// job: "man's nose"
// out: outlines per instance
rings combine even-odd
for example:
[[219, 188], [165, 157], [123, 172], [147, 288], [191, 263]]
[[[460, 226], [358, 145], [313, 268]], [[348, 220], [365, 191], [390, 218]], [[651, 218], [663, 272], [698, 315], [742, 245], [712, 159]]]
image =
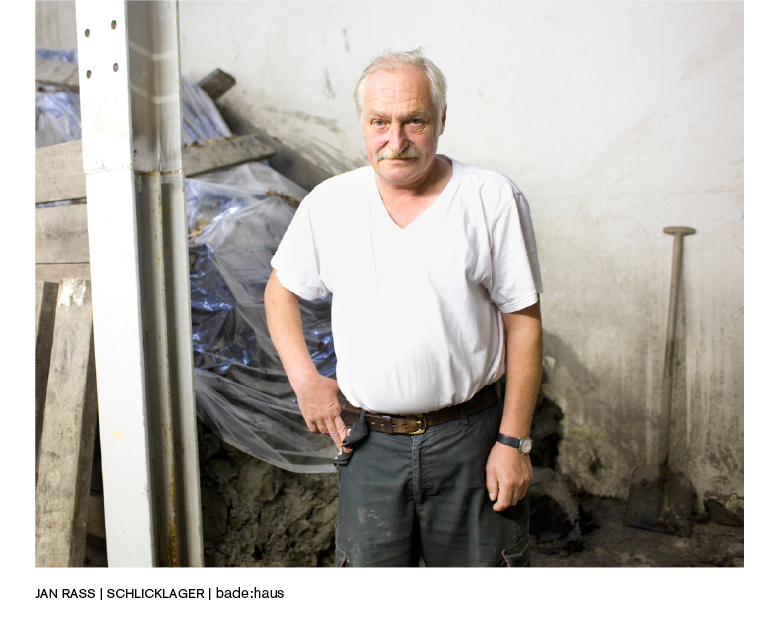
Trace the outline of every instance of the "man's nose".
[[389, 129], [388, 144], [394, 153], [400, 153], [407, 145], [403, 123], [393, 123]]

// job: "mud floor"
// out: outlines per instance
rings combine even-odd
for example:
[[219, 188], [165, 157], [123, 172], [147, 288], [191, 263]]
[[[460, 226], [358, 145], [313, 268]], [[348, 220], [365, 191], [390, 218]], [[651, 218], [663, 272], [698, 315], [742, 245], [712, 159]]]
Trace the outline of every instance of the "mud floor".
[[335, 527], [337, 511], [338, 484], [336, 474], [294, 474], [270, 465], [228, 445], [199, 425], [200, 460], [205, 562], [207, 566], [228, 567], [294, 567], [329, 566], [333, 564]]
[[[293, 474], [258, 460], [226, 444], [201, 426], [200, 443], [205, 558], [207, 566], [230, 567], [252, 567], [275, 566], [294, 567], [333, 566], [334, 540], [338, 493], [337, 474]], [[744, 565], [744, 529], [712, 522], [694, 524], [692, 538], [683, 538], [625, 526], [622, 521], [626, 502], [579, 494], [581, 514], [576, 542], [548, 541], [549, 534], [533, 537], [531, 567], [740, 567]]]
[[579, 545], [570, 549], [560, 550], [533, 538], [531, 566], [538, 567], [744, 567], [744, 528], [725, 525], [713, 522], [694, 523], [692, 537], [686, 538], [625, 526], [623, 520], [626, 502], [620, 500], [586, 496], [580, 498], [582, 506], [592, 517], [589, 529], [583, 533]]

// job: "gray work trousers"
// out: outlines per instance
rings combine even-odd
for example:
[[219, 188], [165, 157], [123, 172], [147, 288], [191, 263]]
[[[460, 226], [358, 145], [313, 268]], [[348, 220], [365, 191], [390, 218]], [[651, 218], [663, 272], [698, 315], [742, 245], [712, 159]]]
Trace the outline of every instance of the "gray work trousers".
[[494, 511], [486, 489], [486, 461], [495, 441], [502, 415], [503, 400], [493, 406], [472, 415], [431, 427], [420, 435], [397, 435], [371, 431], [366, 439], [357, 444], [348, 464], [339, 468], [339, 507], [336, 536], [336, 566], [418, 566], [420, 555], [427, 567], [456, 566], [528, 566], [530, 549], [528, 497], [500, 512]]

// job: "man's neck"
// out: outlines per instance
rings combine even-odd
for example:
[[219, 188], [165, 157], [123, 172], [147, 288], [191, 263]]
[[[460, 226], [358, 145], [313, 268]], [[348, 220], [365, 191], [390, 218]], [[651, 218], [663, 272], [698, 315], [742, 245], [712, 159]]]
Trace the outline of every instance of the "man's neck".
[[452, 176], [452, 161], [441, 155], [437, 155], [429, 172], [422, 180], [414, 185], [400, 187], [388, 184], [378, 173], [375, 177], [380, 196], [391, 219], [402, 229], [406, 227], [429, 207], [443, 191]]

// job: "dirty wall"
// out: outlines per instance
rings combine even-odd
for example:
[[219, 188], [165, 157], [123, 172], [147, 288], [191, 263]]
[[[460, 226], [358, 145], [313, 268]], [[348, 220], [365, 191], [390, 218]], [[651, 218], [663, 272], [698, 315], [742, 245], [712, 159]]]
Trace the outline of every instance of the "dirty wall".
[[[666, 225], [688, 225], [698, 232], [685, 240], [671, 436], [672, 464], [690, 476], [701, 497], [715, 495], [738, 506], [743, 492], [743, 7], [737, 2], [614, 3], [416, 2], [411, 20], [405, 3], [296, 2], [252, 3], [201, 2], [180, 4], [182, 68], [197, 80], [218, 65], [235, 76], [238, 83], [221, 102], [290, 145], [331, 174], [365, 164], [351, 96], [355, 81], [371, 57], [386, 48], [405, 49], [422, 45], [449, 79], [447, 127], [440, 141], [440, 153], [504, 172], [518, 183], [531, 203], [545, 287], [542, 301], [545, 333], [546, 393], [564, 410], [564, 437], [559, 464], [583, 488], [600, 495], [626, 497], [631, 468], [654, 458], [658, 439], [654, 426], [660, 405], [672, 240], [661, 232]], [[469, 23], [468, 40], [462, 37], [462, 23]]]
[[[421, 45], [446, 74], [449, 83], [447, 125], [439, 150], [457, 159], [499, 170], [517, 181], [531, 204], [544, 280], [545, 393], [563, 409], [564, 433], [558, 463], [581, 487], [600, 495], [626, 497], [631, 468], [654, 457], [658, 439], [654, 426], [660, 403], [672, 239], [661, 232], [665, 225], [688, 225], [698, 230], [685, 241], [671, 433], [672, 464], [692, 478], [701, 498], [715, 496], [735, 507], [742, 504], [743, 486], [743, 4], [736, 2], [526, 3], [522, 2], [414, 2], [414, 20], [408, 17], [408, 3], [292, 2], [181, 2], [180, 11], [182, 71], [196, 81], [218, 66], [236, 77], [238, 84], [219, 101], [292, 147], [330, 174], [365, 164], [351, 96], [354, 83], [369, 59], [384, 48], [405, 49]], [[37, 46], [75, 48], [71, 2], [36, 2]], [[463, 22], [469, 24], [468, 41], [461, 36]]]

